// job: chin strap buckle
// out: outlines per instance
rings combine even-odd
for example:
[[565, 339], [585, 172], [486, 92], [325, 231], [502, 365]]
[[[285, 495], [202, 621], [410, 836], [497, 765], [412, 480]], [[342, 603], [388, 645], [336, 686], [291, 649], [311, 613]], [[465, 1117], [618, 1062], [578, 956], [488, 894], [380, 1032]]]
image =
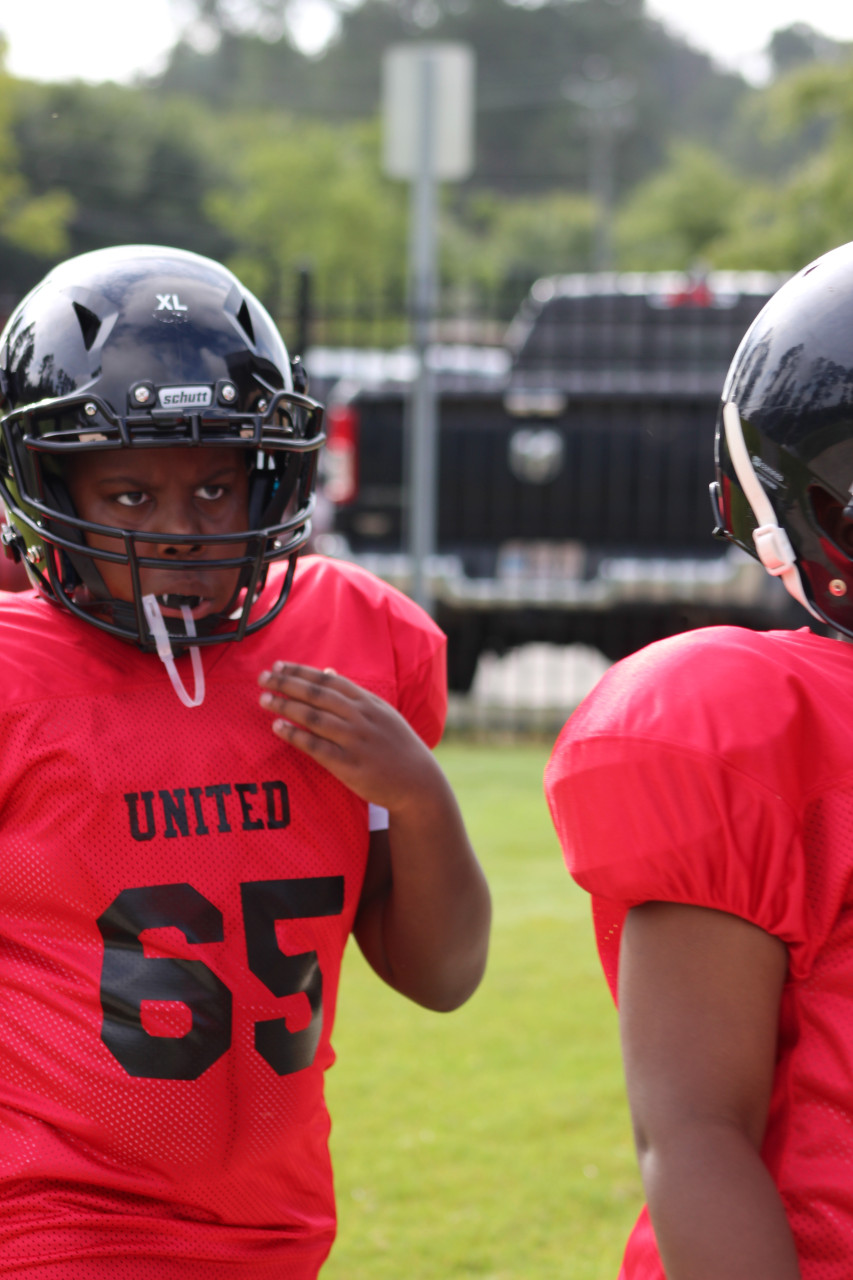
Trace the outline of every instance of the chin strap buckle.
[[820, 615], [806, 596], [795, 553], [787, 533], [777, 522], [775, 512], [768, 496], [760, 482], [745, 442], [740, 416], [736, 403], [730, 401], [724, 404], [722, 413], [726, 441], [731, 461], [742, 490], [758, 525], [753, 534], [756, 553], [765, 570], [772, 576], [780, 578], [791, 596], [815, 617], [822, 620]]
[[14, 562], [18, 563], [22, 562], [26, 548], [26, 544], [16, 528], [10, 522], [0, 527], [0, 545], [5, 556]]
[[796, 564], [796, 557], [791, 543], [786, 531], [776, 523], [762, 525], [754, 530], [753, 538], [759, 560], [770, 575], [780, 577]]
[[[188, 708], [200, 706], [204, 702], [205, 692], [205, 678], [199, 646], [189, 646], [195, 687], [194, 695], [191, 697], [184, 686], [176, 667], [171, 641], [156, 595], [150, 594], [142, 597], [142, 603], [148, 625], [156, 644], [158, 656], [166, 667], [171, 683], [181, 702]], [[181, 611], [187, 638], [195, 638], [196, 630], [192, 612], [188, 605], [181, 605]]]

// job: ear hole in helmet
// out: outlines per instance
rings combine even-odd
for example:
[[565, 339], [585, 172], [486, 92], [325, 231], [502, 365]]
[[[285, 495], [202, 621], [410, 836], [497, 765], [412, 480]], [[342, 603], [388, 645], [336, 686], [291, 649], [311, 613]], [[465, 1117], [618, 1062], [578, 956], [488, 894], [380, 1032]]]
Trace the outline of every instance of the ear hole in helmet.
[[814, 484], [809, 487], [808, 494], [816, 523], [831, 542], [846, 558], [853, 560], [853, 511], [850, 503], [846, 506], [820, 485]]
[[244, 299], [237, 313], [236, 318], [247, 335], [253, 346], [255, 343], [255, 339], [254, 330], [247, 302]]
[[101, 326], [101, 320], [95, 313], [80, 303], [75, 301], [72, 305], [81, 329], [85, 350], [90, 351], [96, 340]]

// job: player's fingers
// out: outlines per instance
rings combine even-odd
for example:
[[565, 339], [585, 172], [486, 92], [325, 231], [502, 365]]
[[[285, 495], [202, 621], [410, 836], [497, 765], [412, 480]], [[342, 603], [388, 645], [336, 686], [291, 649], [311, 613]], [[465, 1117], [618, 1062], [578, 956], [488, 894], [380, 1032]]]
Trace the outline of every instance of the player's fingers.
[[296, 723], [309, 728], [316, 733], [322, 734], [333, 730], [338, 719], [334, 714], [311, 703], [295, 698], [265, 692], [260, 695], [260, 703], [265, 709]]
[[264, 692], [259, 699], [262, 707], [304, 728], [345, 751], [356, 750], [365, 737], [365, 725], [359, 718], [339, 713], [339, 708], [325, 708], [308, 701]]
[[275, 735], [306, 754], [358, 792], [358, 783], [363, 771], [359, 765], [358, 752], [353, 752], [350, 744], [342, 744], [292, 720], [279, 717], [271, 723]]
[[345, 716], [355, 700], [339, 687], [332, 684], [329, 674], [310, 668], [297, 668], [285, 665], [281, 670], [263, 671], [259, 678], [259, 685], [274, 696], [293, 699]]
[[273, 721], [272, 728], [276, 735], [331, 770], [342, 763], [342, 753], [340, 747], [325, 737], [316, 733], [305, 727], [288, 719], [279, 718]]
[[278, 661], [273, 663], [271, 672], [267, 673], [273, 681], [288, 681], [299, 680], [320, 692], [333, 692], [348, 698], [356, 698], [364, 692], [360, 687], [338, 673], [332, 668], [320, 669], [301, 664]]
[[308, 695], [302, 695], [296, 690], [293, 695], [289, 693], [274, 693], [266, 689], [260, 694], [259, 703], [264, 710], [306, 726], [325, 737], [343, 742], [354, 733], [355, 726], [346, 701], [341, 699], [337, 704], [320, 704]]

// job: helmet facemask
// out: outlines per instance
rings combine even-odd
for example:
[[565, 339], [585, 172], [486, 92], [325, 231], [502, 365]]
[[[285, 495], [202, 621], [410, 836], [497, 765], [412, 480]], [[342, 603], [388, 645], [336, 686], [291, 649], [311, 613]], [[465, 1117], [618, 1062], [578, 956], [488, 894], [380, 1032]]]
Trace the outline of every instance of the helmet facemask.
[[[306, 396], [281, 391], [261, 399], [258, 413], [164, 420], [141, 414], [119, 420], [96, 398], [74, 396], [41, 408], [7, 414], [2, 420], [0, 489], [32, 579], [45, 595], [102, 629], [153, 651], [156, 647], [143, 604], [142, 574], [149, 569], [179, 573], [193, 569], [197, 560], [180, 556], [180, 547], [216, 545], [226, 551], [204, 562], [207, 569], [235, 569], [236, 583], [227, 609], [200, 620], [194, 645], [238, 640], [269, 622], [283, 607], [289, 590], [295, 556], [310, 536], [316, 456], [322, 440], [320, 406]], [[109, 450], [204, 449], [235, 447], [245, 458], [248, 476], [247, 527], [231, 533], [204, 534], [138, 531], [85, 521], [76, 513], [64, 472], [71, 456], [76, 467], [85, 466], [85, 455]], [[252, 613], [271, 563], [289, 559], [291, 568], [273, 605], [258, 616]], [[99, 567], [107, 562], [127, 567], [133, 587], [132, 602], [110, 595]], [[155, 545], [167, 542], [179, 550], [167, 564], [155, 554]], [[167, 629], [176, 640], [187, 639], [182, 623], [166, 616]], [[93, 547], [86, 539], [95, 536], [101, 545]]]
[[[200, 619], [193, 646], [239, 640], [273, 619], [287, 600], [296, 556], [310, 535], [317, 453], [323, 441], [321, 405], [302, 393], [277, 330], [263, 308], [224, 267], [193, 254], [144, 245], [90, 253], [59, 266], [18, 306], [0, 340], [0, 495], [9, 513], [11, 546], [24, 558], [32, 581], [46, 597], [101, 629], [153, 652], [158, 647], [142, 601], [146, 575], [152, 570], [187, 571], [207, 546], [207, 568], [235, 570], [234, 589], [227, 607]], [[133, 454], [162, 449], [236, 449], [246, 460], [248, 491], [246, 527], [211, 537], [165, 530], [152, 533], [83, 519], [70, 498], [67, 467], [84, 468], [88, 455], [113, 450]], [[290, 563], [275, 599], [256, 607], [271, 564], [282, 559]], [[129, 600], [110, 593], [103, 578], [109, 565], [122, 566], [132, 584]], [[187, 602], [175, 599], [163, 619], [167, 634], [179, 643], [189, 639], [183, 618], [170, 616]], [[166, 565], [155, 546], [166, 541], [173, 553]]]

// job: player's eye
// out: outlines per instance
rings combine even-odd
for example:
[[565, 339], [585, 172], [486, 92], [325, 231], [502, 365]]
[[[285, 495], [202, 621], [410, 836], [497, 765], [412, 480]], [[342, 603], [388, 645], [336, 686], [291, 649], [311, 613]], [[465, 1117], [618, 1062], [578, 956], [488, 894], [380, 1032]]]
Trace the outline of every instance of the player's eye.
[[216, 501], [223, 497], [225, 493], [225, 487], [221, 485], [210, 484], [200, 486], [196, 491], [196, 496], [206, 501]]
[[142, 491], [131, 491], [122, 493], [115, 495], [115, 501], [121, 505], [128, 507], [137, 507], [142, 505], [147, 499], [147, 494]]

